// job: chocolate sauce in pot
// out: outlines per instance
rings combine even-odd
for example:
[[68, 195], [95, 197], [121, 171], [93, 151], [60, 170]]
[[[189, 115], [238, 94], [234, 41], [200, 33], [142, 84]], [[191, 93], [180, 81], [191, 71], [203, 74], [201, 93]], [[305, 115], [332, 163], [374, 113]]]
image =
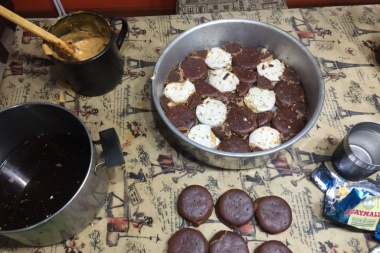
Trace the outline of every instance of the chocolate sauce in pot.
[[0, 230], [11, 230], [24, 228], [35, 224], [48, 218], [69, 202], [81, 185], [88, 171], [91, 157], [91, 148], [85, 138], [80, 138], [71, 134], [60, 134], [46, 133], [29, 139], [14, 149], [12, 153], [4, 160], [0, 166], [0, 184], [2, 189], [0, 192], [0, 200], [1, 204], [0, 213]]

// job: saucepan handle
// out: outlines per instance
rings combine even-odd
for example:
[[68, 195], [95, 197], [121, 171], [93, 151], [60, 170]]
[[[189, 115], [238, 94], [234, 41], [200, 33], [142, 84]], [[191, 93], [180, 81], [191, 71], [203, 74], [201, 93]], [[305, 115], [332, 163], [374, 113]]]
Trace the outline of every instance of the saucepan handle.
[[123, 154], [119, 139], [115, 129], [114, 128], [110, 128], [99, 132], [100, 142], [101, 145], [103, 150], [103, 154], [105, 159], [105, 163], [107, 167], [113, 167], [111, 166], [121, 165], [125, 163]]
[[97, 144], [101, 144], [103, 152], [104, 158], [104, 162], [98, 163], [95, 166], [95, 171], [94, 169], [95, 174], [97, 174], [98, 168], [104, 165], [107, 167], [110, 167], [124, 164], [125, 162], [122, 150], [118, 136], [115, 129], [114, 128], [110, 128], [99, 132], [99, 137], [100, 137], [99, 141], [95, 141], [94, 143]]
[[114, 26], [117, 21], [121, 21], [122, 25], [121, 24], [121, 28], [117, 36], [116, 41], [117, 48], [120, 49], [124, 41], [124, 40], [128, 33], [129, 29], [127, 21], [123, 18], [115, 16], [110, 18], [110, 23]]

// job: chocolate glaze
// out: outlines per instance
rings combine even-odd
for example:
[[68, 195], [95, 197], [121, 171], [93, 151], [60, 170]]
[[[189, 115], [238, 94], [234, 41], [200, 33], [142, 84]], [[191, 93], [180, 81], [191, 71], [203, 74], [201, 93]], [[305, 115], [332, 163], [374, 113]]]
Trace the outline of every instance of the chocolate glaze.
[[239, 107], [233, 108], [228, 112], [226, 121], [230, 125], [231, 131], [239, 135], [243, 135], [251, 133], [251, 132], [257, 128], [257, 125], [256, 116], [253, 112], [253, 111], [246, 107], [240, 106]]
[[233, 56], [232, 59], [233, 65], [236, 66], [240, 67], [244, 69], [256, 69], [257, 65], [261, 62], [257, 53], [254, 49], [249, 48], [245, 47], [242, 47], [242, 51], [239, 53]]
[[232, 133], [228, 123], [225, 123], [220, 126], [216, 127], [213, 127], [212, 130], [216, 137], [217, 137], [222, 140], [225, 139], [230, 138]]
[[236, 94], [241, 97], [242, 97], [247, 94], [249, 90], [251, 87], [251, 85], [247, 83], [239, 83], [236, 88]]
[[270, 240], [263, 243], [257, 248], [255, 249], [254, 253], [269, 253], [273, 252], [278, 253], [292, 253], [292, 252], [286, 245], [279, 241], [275, 240]]
[[208, 74], [208, 68], [204, 60], [200, 58], [187, 58], [182, 61], [179, 65], [180, 70], [182, 70], [184, 78], [190, 80], [188, 81], [194, 82], [206, 78]]
[[290, 83], [300, 84], [300, 79], [296, 72], [293, 69], [286, 67], [283, 72], [281, 76], [280, 75], [280, 80], [282, 80], [286, 81]]
[[162, 95], [160, 99], [160, 103], [162, 107], [162, 108], [165, 112], [169, 110], [169, 109], [175, 105], [175, 103], [170, 99], [164, 95]]
[[217, 97], [220, 93], [217, 89], [212, 86], [207, 82], [204, 80], [200, 80], [194, 83], [194, 84], [196, 91], [200, 94], [202, 98], [204, 98], [211, 97], [209, 98]]
[[178, 198], [177, 205], [177, 209], [180, 216], [181, 216], [194, 225], [197, 226], [207, 221], [207, 219], [211, 216], [213, 209], [213, 200], [211, 195], [209, 191], [205, 187], [198, 185], [192, 185], [185, 188], [180, 194]]
[[232, 136], [228, 139], [225, 139], [221, 141], [218, 147], [219, 150], [236, 153], [245, 153], [252, 152], [251, 148], [248, 141], [245, 139], [236, 136]]
[[305, 94], [302, 86], [298, 84], [294, 83], [287, 82], [282, 80], [279, 80], [275, 85], [273, 89], [275, 93], [276, 97], [276, 103], [280, 106], [286, 106], [288, 107], [296, 103], [300, 100], [305, 98]]
[[228, 252], [233, 253], [231, 252], [238, 253], [248, 253], [249, 251], [247, 244], [247, 243], [244, 238], [240, 235], [236, 233], [229, 231], [219, 231], [212, 237], [209, 244], [210, 244], [210, 253], [226, 253]]
[[234, 228], [244, 225], [251, 221], [254, 215], [254, 203], [252, 199], [245, 191], [238, 189], [230, 189], [224, 193], [220, 196], [217, 202], [217, 213], [220, 217], [221, 221], [229, 227]]
[[183, 228], [174, 233], [168, 241], [168, 253], [207, 253], [209, 248], [209, 244], [207, 240], [201, 232], [197, 230], [190, 228]]
[[166, 112], [166, 115], [170, 122], [177, 128], [182, 132], [187, 132], [185, 131], [189, 130], [195, 125], [197, 121], [195, 111], [191, 109], [185, 105], [181, 104], [178, 104], [171, 108]]
[[221, 47], [223, 50], [231, 54], [231, 55], [235, 55], [241, 52], [242, 51], [242, 47], [239, 43], [233, 42], [230, 42], [223, 44]]
[[195, 58], [206, 59], [208, 52], [208, 50], [195, 50], [191, 52], [190, 52], [188, 56], [186, 57], [191, 58]]
[[258, 127], [267, 126], [269, 126], [274, 114], [272, 111], [265, 111], [256, 114], [257, 117]]
[[182, 69], [181, 71], [177, 65], [176, 67], [172, 68], [169, 73], [165, 81], [166, 84], [174, 82], [184, 82], [185, 80], [183, 76], [183, 74]]
[[267, 78], [263, 76], [258, 76], [257, 81], [257, 87], [263, 89], [272, 90], [273, 88], [272, 82]]
[[258, 73], [250, 70], [244, 69], [240, 67], [232, 67], [232, 73], [234, 73], [236, 75], [240, 82], [245, 83], [251, 84], [255, 83], [257, 79]]
[[290, 207], [288, 203], [283, 199], [277, 196], [267, 196], [261, 197], [256, 199], [254, 203], [255, 207], [255, 216], [258, 223], [261, 229], [271, 234], [275, 234], [280, 233], [288, 229], [292, 222], [292, 212]]
[[199, 105], [202, 104], [202, 100], [200, 96], [197, 92], [192, 93], [188, 99], [187, 104], [189, 108], [194, 109]]
[[274, 56], [272, 52], [266, 48], [262, 47], [260, 47], [256, 49], [257, 52], [261, 61], [262, 62], [266, 62], [272, 60], [273, 60]]
[[281, 133], [282, 142], [283, 141], [285, 141], [289, 139], [294, 136], [301, 131], [304, 125], [304, 121], [298, 116], [297, 112], [296, 112], [290, 108], [286, 107], [279, 107], [275, 112], [272, 121], [272, 126]]

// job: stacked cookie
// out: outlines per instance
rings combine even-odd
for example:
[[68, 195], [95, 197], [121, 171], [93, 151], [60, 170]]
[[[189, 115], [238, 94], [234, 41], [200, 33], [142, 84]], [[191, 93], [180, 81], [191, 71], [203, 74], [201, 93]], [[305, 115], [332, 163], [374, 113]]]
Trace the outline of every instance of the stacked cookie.
[[[288, 229], [292, 221], [292, 212], [290, 207], [286, 201], [277, 196], [269, 196], [263, 197], [253, 200], [245, 191], [238, 189], [230, 189], [222, 194], [218, 199], [215, 206], [215, 211], [218, 218], [221, 222], [232, 229], [245, 225], [255, 218], [258, 224], [263, 231], [272, 234], [278, 234]], [[168, 241], [168, 253], [185, 252], [208, 252], [212, 253], [233, 252], [249, 252], [247, 244], [243, 237], [239, 234], [231, 231], [223, 230], [218, 232], [208, 241], [200, 231], [192, 228], [185, 228], [177, 231]], [[211, 195], [207, 189], [199, 185], [192, 185], [187, 187], [180, 193], [177, 203], [177, 208], [179, 215], [196, 227], [206, 222], [212, 214], [214, 206], [213, 200]], [[275, 252], [292, 253], [281, 241], [270, 240], [264, 243], [254, 251], [256, 253], [267, 252]]]
[[171, 70], [166, 79], [164, 91], [161, 100], [161, 104], [169, 121], [180, 131], [190, 139], [206, 147], [218, 149], [223, 151], [243, 153], [271, 149], [290, 139], [300, 132], [305, 125], [307, 104], [306, 97], [299, 77], [295, 71], [285, 65], [282, 61], [274, 58], [273, 53], [265, 48], [252, 49], [235, 42], [230, 42], [218, 47], [205, 50], [193, 51], [175, 67]]

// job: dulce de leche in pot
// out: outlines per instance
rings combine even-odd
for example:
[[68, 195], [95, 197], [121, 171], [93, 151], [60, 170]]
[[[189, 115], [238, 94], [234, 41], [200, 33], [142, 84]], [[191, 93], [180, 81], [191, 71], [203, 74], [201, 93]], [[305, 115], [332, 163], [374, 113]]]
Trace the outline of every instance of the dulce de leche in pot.
[[[62, 36], [61, 39], [74, 47], [77, 59], [84, 60], [90, 59], [98, 54], [103, 51], [109, 42], [110, 38], [105, 36], [99, 37], [92, 37], [89, 32], [85, 31], [78, 31]], [[65, 61], [72, 61], [73, 59], [67, 55], [62, 53], [62, 52], [54, 49], [53, 55], [58, 58]]]
[[[69, 46], [73, 47], [75, 53], [71, 56], [63, 52], [58, 48], [47, 42], [43, 46], [45, 53], [56, 63], [58, 78], [70, 84], [73, 90], [82, 95], [87, 96], [97, 96], [105, 94], [113, 89], [119, 84], [124, 73], [124, 60], [120, 52], [121, 47], [128, 32], [128, 25], [125, 19], [119, 17], [115, 17], [108, 19], [96, 13], [83, 11], [71, 13], [56, 20], [48, 30], [48, 31], [67, 43]], [[115, 22], [121, 23], [121, 27], [116, 33]]]
[[104, 50], [110, 41], [111, 36], [110, 31], [109, 24], [104, 22], [98, 22], [90, 19], [91, 16], [85, 15], [77, 15], [64, 19], [55, 25], [54, 34], [61, 39], [66, 42], [74, 48], [76, 60], [55, 47], [50, 47], [51, 51], [49, 53], [54, 57], [63, 61], [83, 61], [91, 58], [97, 55]]

